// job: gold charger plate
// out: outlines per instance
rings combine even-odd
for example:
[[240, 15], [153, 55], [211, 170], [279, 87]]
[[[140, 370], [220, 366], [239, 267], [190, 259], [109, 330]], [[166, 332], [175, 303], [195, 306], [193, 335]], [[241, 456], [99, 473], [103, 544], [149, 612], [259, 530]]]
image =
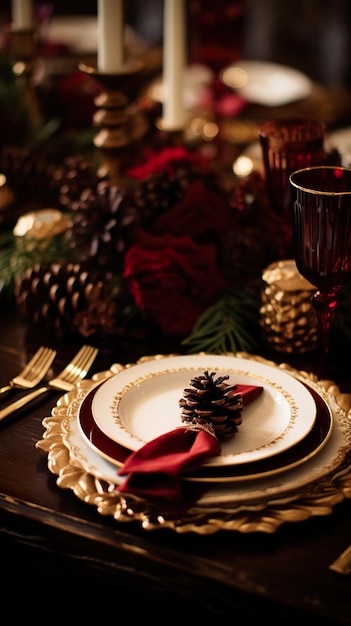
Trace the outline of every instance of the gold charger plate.
[[[275, 486], [264, 480], [258, 481], [259, 489], [252, 488], [249, 497], [245, 493], [247, 486], [240, 491], [240, 486], [233, 490], [233, 485], [213, 485], [184, 513], [173, 513], [162, 510], [140, 498], [132, 496], [125, 497], [118, 492], [118, 479], [108, 478], [90, 462], [89, 455], [95, 452], [86, 444], [86, 458], [81, 450], [82, 437], [72, 437], [72, 423], [78, 431], [77, 414], [82, 401], [94, 384], [122, 370], [124, 366], [115, 363], [110, 370], [94, 376], [94, 381], [82, 381], [75, 390], [61, 397], [52, 411], [52, 415], [42, 421], [45, 429], [44, 438], [37, 442], [37, 448], [47, 452], [49, 470], [58, 476], [57, 483], [61, 488], [72, 490], [78, 498], [96, 507], [100, 514], [113, 516], [119, 522], [138, 521], [144, 529], [151, 530], [167, 528], [179, 533], [194, 532], [200, 534], [212, 534], [220, 530], [236, 530], [244, 533], [257, 532], [273, 533], [282, 523], [302, 521], [314, 515], [326, 515], [331, 513], [335, 505], [351, 496], [350, 445], [350, 423], [346, 411], [335, 403], [334, 395], [343, 406], [351, 407], [350, 397], [342, 394], [332, 381], [318, 381], [317, 387], [337, 408], [337, 427], [330, 440], [321, 453], [326, 455], [327, 463], [321, 462], [324, 470], [296, 479], [294, 474], [290, 473], [285, 488]], [[313, 376], [290, 369], [291, 373], [312, 385], [317, 383]], [[268, 362], [264, 359], [242, 353], [243, 357]], [[164, 358], [160, 355], [143, 359]], [[277, 367], [287, 370], [287, 366], [282, 364]], [[332, 445], [332, 455], [326, 451]]]

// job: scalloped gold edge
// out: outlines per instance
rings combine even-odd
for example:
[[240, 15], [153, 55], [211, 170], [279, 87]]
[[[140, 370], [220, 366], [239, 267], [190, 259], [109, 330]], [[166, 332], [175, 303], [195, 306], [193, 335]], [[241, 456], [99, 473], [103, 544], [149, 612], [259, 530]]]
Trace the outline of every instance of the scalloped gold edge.
[[[346, 458], [339, 468], [320, 484], [314, 485], [310, 489], [298, 490], [294, 497], [290, 494], [271, 502], [263, 502], [247, 508], [241, 504], [236, 506], [192, 507], [184, 515], [174, 517], [162, 514], [143, 500], [132, 496], [125, 497], [116, 490], [116, 485], [92, 474], [81, 467], [77, 460], [71, 458], [69, 449], [63, 441], [62, 420], [76, 400], [76, 391], [65, 394], [59, 399], [50, 416], [42, 420], [45, 431], [42, 439], [36, 443], [36, 447], [48, 453], [48, 469], [57, 476], [57, 485], [64, 489], [71, 489], [80, 500], [94, 506], [101, 515], [111, 516], [120, 523], [139, 522], [142, 528], [149, 531], [164, 528], [170, 529], [179, 534], [191, 532], [202, 535], [213, 534], [220, 530], [237, 531], [247, 534], [254, 532], [274, 533], [283, 523], [304, 521], [313, 516], [331, 514], [335, 506], [346, 498], [351, 498], [351, 481], [350, 458]], [[232, 356], [254, 360], [283, 369], [294, 375], [316, 383], [329, 394], [333, 396], [339, 407], [344, 411], [348, 418], [351, 417], [351, 394], [341, 393], [337, 385], [331, 380], [320, 380], [313, 374], [296, 370], [285, 363], [277, 364], [262, 357], [242, 352]], [[92, 379], [79, 382], [77, 388], [81, 392], [88, 391], [93, 381], [101, 381], [134, 364], [121, 365], [115, 362], [109, 370], [94, 375]], [[166, 358], [171, 355], [152, 355], [140, 358], [137, 363], [149, 360]]]

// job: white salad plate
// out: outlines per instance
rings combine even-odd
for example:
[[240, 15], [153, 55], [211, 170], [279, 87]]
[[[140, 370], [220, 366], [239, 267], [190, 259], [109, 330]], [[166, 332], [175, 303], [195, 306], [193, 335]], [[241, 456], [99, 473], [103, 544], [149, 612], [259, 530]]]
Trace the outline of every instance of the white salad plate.
[[310, 392], [301, 382], [289, 374], [275, 367], [246, 359], [223, 355], [183, 355], [164, 357], [139, 363], [126, 368], [101, 384], [93, 395], [91, 409], [94, 421], [103, 434], [130, 450], [137, 450], [149, 441], [182, 425], [180, 414], [179, 400], [183, 395], [184, 389], [189, 387], [191, 379], [207, 371], [229, 376], [227, 383], [262, 386], [264, 391], [242, 410], [242, 423], [234, 437], [228, 441], [221, 442], [221, 455], [210, 458], [203, 466], [215, 467], [230, 466], [262, 460], [286, 450], [298, 443], [311, 431], [316, 419], [316, 404]]

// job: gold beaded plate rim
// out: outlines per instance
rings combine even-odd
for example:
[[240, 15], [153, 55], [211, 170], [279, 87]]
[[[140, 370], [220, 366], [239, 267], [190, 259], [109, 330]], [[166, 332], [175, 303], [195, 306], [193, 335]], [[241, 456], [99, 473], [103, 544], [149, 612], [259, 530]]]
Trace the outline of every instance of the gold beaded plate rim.
[[106, 436], [130, 450], [136, 450], [152, 439], [182, 425], [178, 402], [185, 388], [189, 386], [190, 379], [206, 371], [214, 371], [219, 375], [229, 375], [227, 383], [262, 386], [264, 393], [243, 409], [243, 419], [238, 435], [229, 440], [221, 442], [221, 454], [206, 461], [204, 465], [211, 467], [231, 466], [266, 459], [295, 445], [311, 431], [316, 419], [316, 405], [310, 393], [300, 381], [285, 372], [266, 364], [238, 358], [232, 355], [217, 355], [201, 354], [191, 355], [165, 356], [162, 360], [146, 361], [130, 366], [101, 385], [93, 396], [91, 410], [95, 423]]

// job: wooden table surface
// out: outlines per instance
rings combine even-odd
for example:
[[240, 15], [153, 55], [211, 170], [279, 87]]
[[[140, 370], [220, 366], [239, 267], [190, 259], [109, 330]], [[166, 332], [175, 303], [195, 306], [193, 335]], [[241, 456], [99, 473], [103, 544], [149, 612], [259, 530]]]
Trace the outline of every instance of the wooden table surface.
[[[35, 445], [43, 437], [42, 419], [49, 415], [59, 396], [51, 395], [2, 424], [0, 432], [0, 548], [7, 579], [2, 586], [3, 598], [15, 587], [18, 599], [17, 615], [36, 616], [44, 607], [44, 598], [50, 599], [50, 609], [46, 609], [46, 616], [67, 618], [73, 606], [81, 617], [110, 614], [114, 606], [116, 621], [127, 602], [130, 617], [164, 620], [168, 618], [186, 619], [190, 614], [200, 618], [235, 620], [253, 619], [268, 620], [272, 624], [295, 624], [299, 617], [320, 624], [351, 624], [351, 578], [331, 571], [328, 566], [351, 542], [351, 493], [337, 505], [329, 515], [314, 515], [305, 521], [285, 523], [271, 534], [261, 532], [247, 533], [223, 530], [208, 536], [192, 532], [180, 534], [168, 529], [145, 530], [136, 522], [122, 523], [99, 513], [95, 507], [82, 501], [70, 490], [61, 489], [56, 483], [56, 476], [49, 471], [47, 455]], [[0, 340], [0, 384], [6, 384], [22, 367], [46, 337], [29, 327], [12, 312], [3, 311], [1, 315]], [[78, 348], [51, 338], [51, 345], [59, 349], [53, 368], [57, 374]], [[99, 355], [90, 373], [99, 372], [109, 367], [112, 359]], [[349, 390], [345, 373], [345, 391]]]

